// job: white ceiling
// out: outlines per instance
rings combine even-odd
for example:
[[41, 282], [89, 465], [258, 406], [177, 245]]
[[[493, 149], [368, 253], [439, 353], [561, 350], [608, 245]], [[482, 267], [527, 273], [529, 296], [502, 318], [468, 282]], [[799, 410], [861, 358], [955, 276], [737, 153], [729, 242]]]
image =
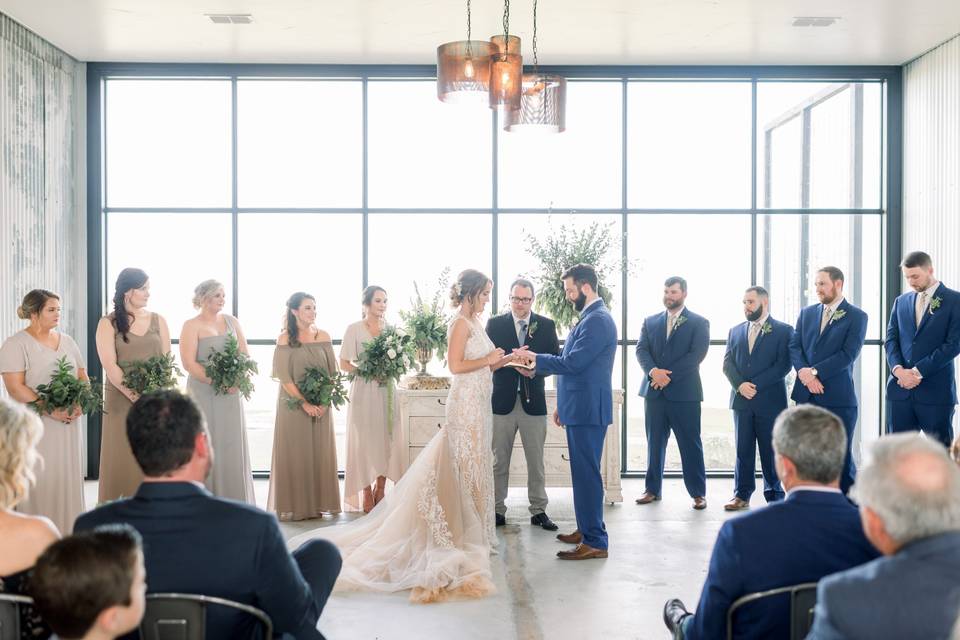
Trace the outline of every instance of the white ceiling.
[[[108, 61], [288, 63], [434, 63], [437, 44], [465, 38], [465, 0], [131, 0], [0, 0], [0, 10], [82, 61]], [[538, 7], [540, 62], [548, 64], [901, 64], [960, 33], [960, 0], [541, 0]], [[484, 39], [501, 29], [501, 0], [473, 0], [474, 38]], [[512, 0], [511, 31], [522, 35], [525, 62], [530, 62], [531, 0]], [[205, 13], [252, 13], [253, 25], [212, 24]], [[830, 28], [790, 26], [796, 16], [836, 16], [842, 19]]]

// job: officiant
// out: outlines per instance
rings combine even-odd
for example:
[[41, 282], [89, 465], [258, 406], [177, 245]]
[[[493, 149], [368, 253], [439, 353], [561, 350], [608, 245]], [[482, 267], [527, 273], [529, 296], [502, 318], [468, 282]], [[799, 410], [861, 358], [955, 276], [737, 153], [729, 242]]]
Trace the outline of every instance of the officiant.
[[[545, 390], [545, 376], [522, 368], [502, 367], [493, 374], [493, 392], [492, 396], [495, 499], [495, 518], [497, 527], [506, 524], [506, 510], [505, 501], [508, 491], [510, 461], [517, 432], [519, 431], [527, 464], [529, 509], [532, 523], [552, 532], [558, 529], [545, 512], [548, 501], [545, 488], [544, 449], [547, 425]], [[491, 318], [487, 323], [486, 332], [495, 346], [507, 352], [525, 346], [535, 353], [558, 355], [559, 345], [554, 321], [532, 312], [534, 297], [534, 285], [528, 280], [519, 278], [511, 284], [509, 298], [511, 311]]]

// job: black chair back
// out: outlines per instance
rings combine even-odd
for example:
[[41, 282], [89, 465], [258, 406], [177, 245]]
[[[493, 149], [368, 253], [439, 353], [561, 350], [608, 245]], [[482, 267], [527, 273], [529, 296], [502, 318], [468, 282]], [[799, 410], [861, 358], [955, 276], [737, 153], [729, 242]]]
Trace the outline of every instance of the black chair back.
[[253, 639], [268, 640], [272, 639], [272, 624], [268, 616], [262, 611], [252, 606], [221, 598], [194, 594], [168, 593], [147, 594], [145, 614], [140, 626], [141, 640], [205, 640], [206, 626], [206, 611], [209, 606], [229, 607], [246, 613], [258, 622]]
[[20, 606], [27, 604], [32, 604], [34, 600], [25, 596], [10, 594], [0, 594], [0, 640], [20, 640], [21, 631], [20, 618]]
[[749, 593], [737, 599], [730, 607], [727, 612], [727, 640], [733, 640], [734, 636], [733, 632], [734, 616], [738, 609], [746, 605], [767, 598], [783, 595], [789, 595], [790, 601], [790, 618], [791, 640], [804, 640], [813, 622], [813, 611], [816, 601], [816, 591], [817, 583], [813, 582], [787, 586], [760, 592]]

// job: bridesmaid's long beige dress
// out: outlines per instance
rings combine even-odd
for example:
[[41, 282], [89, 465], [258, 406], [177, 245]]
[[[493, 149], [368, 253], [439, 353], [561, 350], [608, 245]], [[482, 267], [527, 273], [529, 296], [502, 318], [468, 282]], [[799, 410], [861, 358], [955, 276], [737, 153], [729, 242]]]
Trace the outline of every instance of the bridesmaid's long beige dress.
[[[143, 479], [143, 474], [133, 455], [126, 433], [126, 418], [132, 404], [107, 378], [105, 382], [105, 413], [103, 417], [100, 458], [100, 470], [98, 499], [100, 503], [134, 495]], [[115, 345], [118, 363], [146, 359], [153, 356], [163, 355], [163, 346], [157, 314], [151, 314], [150, 324], [146, 333], [140, 336], [128, 331], [126, 343], [119, 333], [115, 333]]]
[[[312, 418], [299, 407], [289, 408], [287, 402], [289, 397], [281, 385], [277, 405], [268, 501], [268, 510], [275, 511], [281, 520], [302, 520], [321, 517], [323, 513], [339, 513], [341, 509], [337, 459], [332, 410], [328, 410], [321, 419]], [[276, 347], [273, 364], [273, 377], [283, 383], [295, 383], [299, 381], [308, 367], [320, 367], [331, 373], [338, 371], [331, 343], [327, 341], [302, 344], [298, 346], [280, 345]]]
[[[82, 420], [75, 420], [69, 425], [43, 415], [44, 433], [36, 448], [42, 459], [35, 467], [36, 483], [29, 491], [28, 497], [17, 506], [18, 512], [49, 517], [64, 536], [71, 533], [74, 521], [84, 510], [82, 454]], [[71, 337], [61, 333], [58, 348], [54, 350], [39, 342], [25, 331], [20, 331], [9, 338], [0, 349], [0, 373], [25, 372], [25, 385], [35, 390], [38, 385], [48, 383], [56, 370], [58, 360], [65, 356], [76, 372], [85, 366], [80, 350]]]

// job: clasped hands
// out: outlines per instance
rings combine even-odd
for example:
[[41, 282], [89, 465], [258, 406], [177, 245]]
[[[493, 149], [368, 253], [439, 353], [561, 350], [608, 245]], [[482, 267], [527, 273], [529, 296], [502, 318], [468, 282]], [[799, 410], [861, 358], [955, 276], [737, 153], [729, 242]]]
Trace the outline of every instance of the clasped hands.
[[798, 370], [798, 378], [801, 382], [811, 393], [816, 395], [823, 394], [825, 390], [824, 386], [817, 376], [814, 375], [811, 367], [805, 367]]
[[671, 380], [672, 370], [668, 370], [656, 367], [651, 369], [648, 376], [652, 387], [657, 390], [661, 390], [670, 384]]
[[922, 377], [913, 369], [907, 369], [903, 366], [899, 366], [891, 373], [897, 378], [897, 382], [900, 387], [905, 389], [910, 390], [918, 386], [922, 382]]

